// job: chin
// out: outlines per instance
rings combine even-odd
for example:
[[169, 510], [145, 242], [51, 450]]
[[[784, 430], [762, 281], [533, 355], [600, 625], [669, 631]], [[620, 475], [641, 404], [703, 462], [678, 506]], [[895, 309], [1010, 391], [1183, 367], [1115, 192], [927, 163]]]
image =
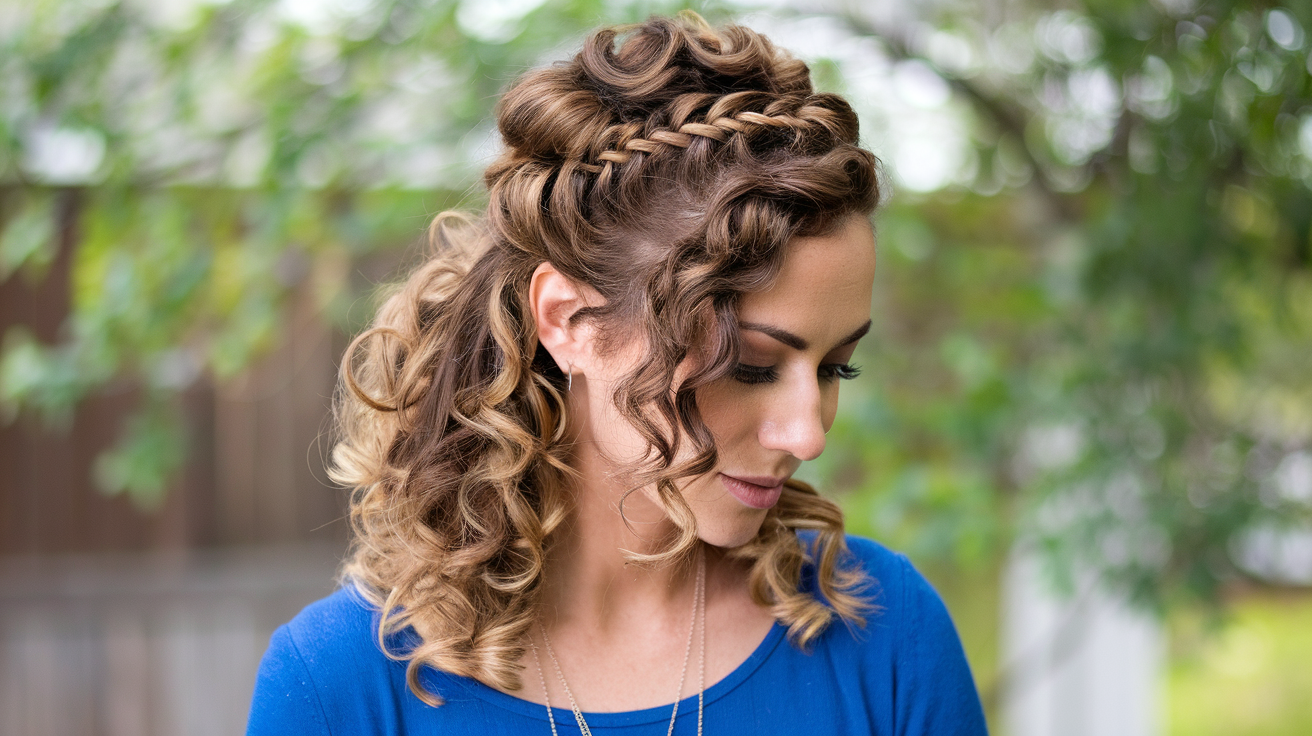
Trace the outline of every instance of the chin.
[[767, 513], [765, 510], [754, 510], [751, 514], [735, 520], [718, 520], [714, 522], [703, 522], [699, 520], [698, 526], [700, 539], [707, 544], [718, 548], [729, 549], [740, 547], [752, 541], [757, 535]]

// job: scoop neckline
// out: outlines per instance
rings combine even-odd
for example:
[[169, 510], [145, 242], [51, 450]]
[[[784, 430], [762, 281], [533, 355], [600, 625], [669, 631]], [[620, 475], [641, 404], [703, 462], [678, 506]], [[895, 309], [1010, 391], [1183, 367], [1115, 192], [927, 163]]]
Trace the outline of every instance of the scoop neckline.
[[[746, 659], [727, 675], [703, 691], [703, 701], [706, 706], [727, 695], [751, 676], [770, 656], [784, 637], [787, 628], [775, 620], [763, 639]], [[513, 696], [491, 687], [476, 679], [463, 677], [458, 679], [471, 694], [493, 705], [544, 722], [548, 721], [545, 705]], [[611, 712], [582, 712], [590, 727], [619, 727], [669, 721], [673, 702], [639, 710]], [[679, 717], [696, 713], [698, 695], [694, 693], [678, 702]], [[574, 714], [570, 708], [552, 707], [553, 715], [557, 722], [574, 723]]]

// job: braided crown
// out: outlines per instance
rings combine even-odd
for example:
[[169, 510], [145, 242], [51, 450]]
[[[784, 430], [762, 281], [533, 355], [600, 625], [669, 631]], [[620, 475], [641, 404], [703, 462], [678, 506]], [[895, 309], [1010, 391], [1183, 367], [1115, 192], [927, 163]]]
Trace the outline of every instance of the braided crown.
[[509, 156], [488, 170], [488, 181], [524, 163], [545, 164], [554, 169], [606, 174], [615, 165], [629, 163], [634, 155], [730, 143], [738, 154], [782, 145], [818, 153], [842, 143], [857, 143], [856, 118], [847, 102], [836, 95], [814, 93], [806, 64], [775, 48], [763, 36], [734, 25], [715, 31], [693, 15], [678, 22], [656, 18], [617, 47], [617, 32], [607, 29], [592, 36], [572, 61], [536, 71], [509, 89], [498, 105], [498, 122]]
[[[871, 210], [878, 197], [874, 156], [858, 146], [858, 117], [839, 95], [815, 92], [805, 63], [773, 47], [764, 36], [736, 25], [714, 30], [695, 19], [654, 19], [617, 44], [618, 32], [607, 28], [591, 36], [573, 59], [525, 75], [507, 90], [497, 105], [497, 122], [506, 148], [483, 174], [489, 190], [489, 220], [500, 242], [535, 259], [565, 263], [621, 232], [660, 229], [677, 220], [686, 231], [681, 236], [703, 238], [706, 253], [728, 258], [751, 242], [764, 253], [783, 232], [773, 218], [784, 217], [797, 232], [816, 230], [842, 213]], [[687, 219], [694, 211], [706, 214], [704, 221]]]

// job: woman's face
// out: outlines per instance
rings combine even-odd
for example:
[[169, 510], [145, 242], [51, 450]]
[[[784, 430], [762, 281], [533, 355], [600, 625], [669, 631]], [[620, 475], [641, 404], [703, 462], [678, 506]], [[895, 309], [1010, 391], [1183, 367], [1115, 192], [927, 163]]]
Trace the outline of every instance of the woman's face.
[[[697, 396], [702, 418], [716, 440], [719, 464], [711, 473], [691, 479], [681, 489], [696, 518], [701, 540], [727, 549], [745, 544], [755, 536], [769, 508], [779, 500], [782, 485], [803, 461], [819, 457], [837, 410], [840, 382], [855, 374], [848, 364], [858, 340], [868, 330], [875, 264], [875, 242], [868, 219], [854, 215], [829, 235], [797, 239], [790, 245], [777, 280], [769, 290], [743, 295], [739, 307], [741, 356], [733, 375], [699, 389]], [[597, 445], [617, 473], [644, 455], [645, 443], [611, 403], [611, 388], [631, 369], [637, 354], [590, 362], [585, 400], [576, 404], [576, 417], [583, 418], [582, 440]], [[653, 489], [625, 502], [625, 517], [642, 525], [662, 517]]]
[[835, 419], [841, 380], [856, 375], [849, 363], [857, 342], [868, 329], [875, 267], [875, 244], [871, 225], [865, 217], [855, 216], [827, 236], [797, 239], [791, 244], [775, 284], [769, 290], [743, 295], [739, 309], [741, 353], [739, 365], [732, 376], [698, 390], [698, 403], [705, 422], [716, 439], [719, 461], [714, 471], [690, 481], [683, 492], [697, 520], [700, 538], [719, 547], [736, 547], [754, 538], [767, 512], [780, 496], [782, 484], [796, 471], [802, 461], [817, 458], [825, 447], [825, 435]]

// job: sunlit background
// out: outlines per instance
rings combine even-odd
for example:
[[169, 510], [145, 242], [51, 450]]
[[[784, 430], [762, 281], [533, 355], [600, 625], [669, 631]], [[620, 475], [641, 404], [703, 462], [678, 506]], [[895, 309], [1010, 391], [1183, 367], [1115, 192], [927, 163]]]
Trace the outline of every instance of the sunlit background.
[[1012, 736], [1312, 734], [1312, 202], [1312, 3], [1033, 0], [722, 3], [507, 0], [0, 0], [0, 734], [216, 734], [242, 731], [258, 659], [273, 628], [328, 591], [346, 540], [343, 493], [324, 478], [335, 370], [346, 339], [370, 317], [375, 290], [415, 262], [426, 221], [444, 208], [481, 206], [480, 171], [498, 150], [490, 112], [498, 91], [525, 69], [570, 56], [587, 28], [688, 8], [757, 28], [810, 63], [820, 88], [844, 93], [861, 114], [864, 142], [884, 160], [891, 195], [877, 217], [881, 260], [871, 338], [863, 345], [825, 456], [802, 471], [847, 508], [850, 529], [908, 553], [941, 590], [963, 635], [994, 733]]

